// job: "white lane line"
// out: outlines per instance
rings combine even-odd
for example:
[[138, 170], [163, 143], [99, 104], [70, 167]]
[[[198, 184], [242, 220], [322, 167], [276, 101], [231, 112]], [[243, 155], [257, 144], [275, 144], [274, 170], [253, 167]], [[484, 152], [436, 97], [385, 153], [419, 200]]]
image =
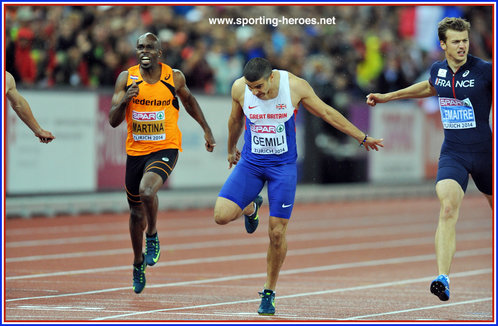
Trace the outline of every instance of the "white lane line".
[[[23, 227], [6, 227], [6, 236], [22, 236], [27, 237], [40, 234], [44, 235], [55, 234], [57, 235], [74, 232], [76, 227], [79, 232], [100, 232], [103, 230], [112, 230], [116, 231], [116, 223], [91, 223], [87, 224], [80, 224], [76, 226], [71, 225], [51, 226]], [[375, 224], [386, 224], [391, 225], [393, 222], [393, 217], [400, 217], [399, 213], [383, 214], [374, 215], [370, 211], [368, 216], [355, 217], [355, 225], [372, 225], [372, 219], [375, 219]], [[213, 219], [213, 223], [210, 227], [191, 228], [176, 230], [170, 235], [179, 237], [197, 235], [218, 234], [220, 230], [219, 226], [215, 225]], [[319, 218], [308, 217], [306, 221], [297, 219], [292, 223], [301, 230], [304, 227], [313, 227], [330, 225], [330, 221]], [[231, 232], [240, 234], [240, 226], [234, 224], [223, 227], [224, 233]], [[349, 226], [351, 222], [348, 218], [343, 218], [334, 221], [334, 225], [344, 225]], [[119, 224], [119, 228], [120, 232], [127, 233], [128, 229], [126, 222], [125, 224]], [[183, 219], [181, 223], [177, 221], [175, 224], [185, 226]], [[212, 218], [212, 215], [205, 215], [204, 218]], [[398, 218], [397, 222], [400, 222]], [[407, 222], [411, 222], [409, 219]]]
[[[324, 237], [326, 233], [331, 237], [335, 237], [342, 238], [353, 235], [357, 237], [363, 235], [378, 235], [406, 233], [413, 233], [431, 230], [432, 233], [433, 228], [423, 221], [417, 223], [403, 224], [379, 224], [375, 219], [375, 224], [368, 227], [362, 227], [361, 229], [345, 230], [336, 230], [324, 232], [313, 232], [318, 236]], [[16, 241], [6, 241], [5, 248], [40, 247], [43, 246], [56, 246], [68, 244], [73, 244], [103, 242], [129, 240], [129, 233], [120, 233], [118, 234], [113, 234], [90, 236], [72, 237], [51, 239]], [[328, 221], [319, 221], [299, 226], [299, 230], [304, 230], [315, 229], [320, 226], [331, 228], [331, 223]], [[482, 229], [483, 223], [472, 223], [463, 221], [460, 227], [470, 231], [474, 230], [478, 227]], [[216, 235], [220, 233], [220, 228], [210, 228], [195, 230], [201, 235]], [[224, 234], [240, 234], [240, 228], [235, 225], [224, 228]], [[197, 235], [193, 231], [179, 230], [175, 232], [175, 237], [181, 232], [188, 236]], [[288, 234], [289, 239], [299, 238], [301, 234]], [[209, 241], [204, 245], [211, 246], [216, 245], [216, 241]], [[267, 235], [261, 235], [256, 238], [267, 240]], [[491, 235], [493, 230], [486, 229]], [[256, 237], [252, 237], [248, 240], [254, 239]], [[183, 245], [178, 245], [180, 249]], [[297, 224], [292, 227], [298, 227]], [[225, 240], [229, 242], [234, 240]]]
[[32, 310], [51, 311], [104, 311], [107, 309], [104, 307], [96, 307], [74, 306], [59, 306], [39, 305], [20, 305], [22, 306], [17, 306], [16, 309]]
[[[349, 268], [355, 268], [371, 266], [381, 266], [389, 264], [396, 264], [420, 261], [434, 260], [434, 254], [429, 255], [423, 255], [407, 257], [403, 257], [351, 263], [330, 265], [304, 268], [281, 271], [280, 275], [288, 275], [304, 273], [309, 273]], [[146, 286], [149, 288], [157, 288], [177, 286], [187, 286], [197, 284], [204, 284], [245, 279], [263, 278], [266, 277], [266, 273], [252, 273], [254, 274], [238, 275], [200, 280], [186, 281], [173, 283], [157, 284]], [[28, 300], [52, 298], [85, 295], [126, 290], [130, 291], [131, 286], [114, 288], [91, 291], [61, 294], [31, 297], [8, 299], [4, 301], [9, 302]], [[483, 255], [487, 255], [491, 253], [491, 248], [483, 248], [474, 250], [462, 251], [456, 254], [456, 257], [461, 257]]]
[[[268, 242], [267, 236], [262, 236], [243, 239], [233, 239], [197, 242], [182, 244], [165, 245], [165, 249], [169, 251], [197, 249], [200, 248], [207, 248], [224, 247], [228, 245], [233, 246], [238, 246], [259, 244]], [[33, 261], [53, 259], [66, 259], [99, 256], [125, 254], [132, 254], [131, 248], [125, 248], [126, 249], [102, 250], [98, 251], [80, 252], [60, 254], [42, 255], [6, 258], [6, 263]], [[304, 233], [300, 234], [287, 236], [293, 242], [300, 242], [312, 240], [333, 239], [338, 239], [346, 237], [351, 234], [358, 235], [357, 231], [336, 232]], [[490, 239], [492, 235], [490, 231], [479, 231], [475, 232], [462, 234], [458, 239], [466, 240]], [[370, 236], [382, 235], [390, 231], [383, 228], [379, 228], [367, 230]], [[416, 229], [409, 232], [403, 231], [404, 233], [417, 232], [420, 230]]]
[[[417, 238], [393, 240], [382, 242], [373, 242], [321, 247], [305, 249], [299, 249], [289, 250], [287, 254], [289, 256], [298, 255], [319, 254], [335, 252], [344, 252], [357, 250], [374, 249], [380, 249], [384, 248], [420, 245], [428, 244], [433, 242], [433, 237], [425, 237], [423, 238]], [[249, 259], [257, 259], [266, 257], [266, 253], [258, 253], [215, 257], [197, 258], [173, 261], [161, 262], [156, 266], [175, 266], [195, 264], [233, 261]], [[71, 275], [107, 272], [130, 269], [129, 265], [120, 266], [97, 268], [81, 270], [66, 271], [25, 275], [11, 276], [4, 278], [7, 280], [16, 280]], [[458, 239], [461, 241], [483, 239], [484, 234], [478, 233], [479, 234], [464, 235]], [[65, 258], [58, 256], [59, 259]]]
[[[433, 280], [434, 276], [420, 278], [410, 279], [399, 281], [374, 284], [353, 287], [318, 291], [302, 293], [290, 295], [278, 296], [277, 300], [300, 297], [318, 295], [330, 294], [342, 292], [362, 291], [362, 290], [394, 286], [404, 285], [422, 282], [428, 282]], [[139, 311], [123, 314], [103, 317], [92, 319], [93, 320], [101, 320], [116, 319], [147, 314], [186, 310], [195, 309], [200, 309], [221, 306], [255, 302], [259, 302], [261, 299], [251, 299], [249, 300], [245, 300], [198, 305], [172, 308], [158, 309], [146, 311]], [[478, 275], [492, 273], [492, 269], [483, 269], [457, 273], [452, 274], [451, 278], [465, 277]]]
[[129, 240], [130, 236], [127, 234], [124, 233], [115, 235], [109, 234], [110, 235], [89, 236], [77, 237], [63, 238], [49, 239], [39, 240], [17, 241], [10, 241], [5, 243], [5, 248], [18, 248], [29, 247], [52, 246], [57, 246], [70, 244], [91, 243], [111, 241], [120, 241]]
[[434, 309], [443, 308], [460, 305], [465, 304], [470, 304], [482, 302], [490, 301], [494, 298], [488, 297], [490, 298], [483, 298], [477, 299], [458, 302], [452, 302], [436, 305], [430, 306], [420, 307], [409, 309], [395, 311], [391, 311], [382, 313], [373, 314], [357, 316], [341, 319], [342, 320], [354, 320], [382, 316], [412, 312], [426, 310]]

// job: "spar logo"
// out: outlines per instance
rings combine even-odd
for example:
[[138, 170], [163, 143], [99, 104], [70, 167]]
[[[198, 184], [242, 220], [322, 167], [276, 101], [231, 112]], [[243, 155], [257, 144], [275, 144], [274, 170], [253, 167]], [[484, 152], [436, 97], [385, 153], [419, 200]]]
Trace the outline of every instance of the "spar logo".
[[441, 106], [460, 106], [464, 105], [464, 102], [460, 100], [456, 99], [446, 98], [441, 98], [440, 101]]
[[133, 111], [132, 118], [133, 120], [140, 121], [155, 121], [164, 120], [164, 113], [163, 111], [151, 112], [141, 112]]
[[280, 133], [284, 131], [284, 126], [282, 125], [274, 126], [276, 125], [251, 125], [251, 131], [255, 133], [268, 134], [273, 134]]

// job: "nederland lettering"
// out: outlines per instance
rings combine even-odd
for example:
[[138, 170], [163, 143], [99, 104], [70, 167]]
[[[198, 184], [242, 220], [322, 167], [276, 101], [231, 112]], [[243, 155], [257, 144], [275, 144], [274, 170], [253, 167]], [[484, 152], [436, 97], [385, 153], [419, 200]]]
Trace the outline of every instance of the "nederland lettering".
[[137, 105], [154, 106], [166, 106], [170, 105], [171, 101], [171, 99], [165, 100], [161, 100], [155, 99], [151, 100], [145, 99], [141, 99], [133, 98], [132, 101], [132, 103]]

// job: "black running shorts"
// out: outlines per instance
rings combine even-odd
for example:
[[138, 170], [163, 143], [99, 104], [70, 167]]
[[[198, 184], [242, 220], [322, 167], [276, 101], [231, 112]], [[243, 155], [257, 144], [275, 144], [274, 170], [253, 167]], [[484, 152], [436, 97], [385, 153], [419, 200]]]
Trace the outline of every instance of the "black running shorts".
[[127, 156], [126, 169], [125, 184], [129, 206], [134, 206], [141, 205], [139, 188], [143, 175], [148, 172], [152, 172], [158, 174], [162, 179], [164, 183], [170, 175], [176, 164], [178, 157], [178, 149], [167, 149], [141, 156]]

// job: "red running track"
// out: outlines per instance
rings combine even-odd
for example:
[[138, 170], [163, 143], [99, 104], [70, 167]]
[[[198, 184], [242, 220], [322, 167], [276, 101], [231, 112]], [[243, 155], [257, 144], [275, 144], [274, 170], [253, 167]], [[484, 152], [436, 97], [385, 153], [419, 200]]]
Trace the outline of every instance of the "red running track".
[[9, 219], [5, 221], [5, 239], [4, 322], [90, 321], [109, 322], [170, 322], [174, 321], [289, 322], [312, 322], [404, 321], [443, 322], [448, 321], [495, 322], [494, 281], [494, 226], [491, 210], [482, 196], [469, 195], [464, 200], [457, 228], [457, 252], [451, 270], [451, 301], [442, 302], [429, 292], [429, 284], [436, 275], [435, 255], [433, 242], [439, 208], [436, 198], [427, 198], [296, 205], [288, 230], [288, 253], [278, 282], [275, 317], [261, 316], [256, 313], [260, 300], [257, 293], [265, 282], [268, 207], [263, 205], [260, 226], [254, 234], [246, 234], [242, 218], [224, 227], [214, 224], [211, 210], [168, 211], [159, 213], [158, 228], [162, 251], [160, 262], [146, 270], [147, 286], [140, 296], [132, 291], [132, 254], [128, 231], [128, 216], [124, 214], [65, 216], [53, 218]]

